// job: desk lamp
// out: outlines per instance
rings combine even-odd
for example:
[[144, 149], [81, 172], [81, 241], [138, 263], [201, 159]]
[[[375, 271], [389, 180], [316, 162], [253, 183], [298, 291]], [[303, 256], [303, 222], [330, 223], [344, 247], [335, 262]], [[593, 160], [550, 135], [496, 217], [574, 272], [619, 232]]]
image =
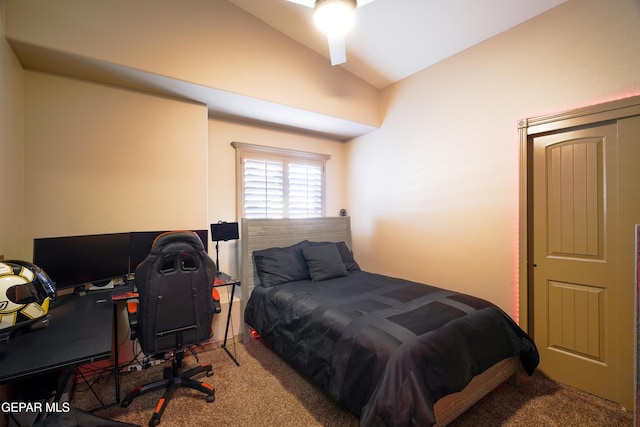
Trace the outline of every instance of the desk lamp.
[[218, 223], [211, 224], [211, 239], [216, 242], [216, 264], [217, 272], [220, 272], [219, 261], [219, 241], [224, 241], [235, 240], [239, 239], [238, 222], [228, 222], [218, 221]]

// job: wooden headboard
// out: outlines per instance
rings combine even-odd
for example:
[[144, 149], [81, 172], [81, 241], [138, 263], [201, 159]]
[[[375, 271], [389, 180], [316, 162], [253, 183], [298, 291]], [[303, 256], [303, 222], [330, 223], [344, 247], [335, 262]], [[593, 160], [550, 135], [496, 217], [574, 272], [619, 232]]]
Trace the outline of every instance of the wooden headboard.
[[253, 252], [259, 250], [275, 247], [282, 247], [289, 246], [304, 240], [315, 241], [331, 241], [336, 242], [345, 241], [350, 249], [351, 247], [350, 217], [327, 217], [323, 218], [301, 219], [241, 219], [241, 239], [240, 243], [241, 259], [240, 269], [241, 273], [241, 321], [243, 325], [243, 338], [246, 343], [249, 338], [248, 330], [244, 322], [244, 313], [247, 302], [254, 287], [259, 282], [253, 261]]

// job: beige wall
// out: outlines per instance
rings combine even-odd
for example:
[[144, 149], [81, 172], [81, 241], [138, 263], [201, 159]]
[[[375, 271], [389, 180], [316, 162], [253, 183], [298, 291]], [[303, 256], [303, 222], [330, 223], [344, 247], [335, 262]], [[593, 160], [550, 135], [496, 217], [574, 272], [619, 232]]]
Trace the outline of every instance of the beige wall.
[[207, 228], [207, 109], [203, 106], [36, 72], [27, 71], [25, 79], [25, 155], [27, 167], [26, 186], [26, 224], [25, 243], [30, 245], [33, 237], [43, 237], [142, 230]]
[[221, 0], [190, 0], [186, 2], [171, 0], [121, 0], [97, 1], [75, 0], [7, 0], [8, 8], [7, 37], [29, 45], [65, 52], [90, 60], [102, 61], [156, 74], [262, 100], [375, 126], [379, 125], [378, 90], [339, 67], [331, 67], [329, 61], [228, 2]]
[[519, 144], [516, 122], [520, 119], [587, 105], [640, 93], [640, 3], [633, 0], [606, 2], [595, 0], [569, 0], [566, 4], [423, 71], [388, 88], [382, 93], [383, 123], [381, 130], [349, 142], [349, 197], [356, 254], [363, 267], [370, 270], [422, 281], [484, 297], [496, 303], [513, 316], [517, 317], [518, 180]]
[[[342, 143], [313, 136], [285, 131], [280, 129], [263, 127], [242, 122], [237, 122], [211, 118], [209, 123], [209, 219], [211, 223], [222, 221], [237, 221], [235, 181], [236, 183], [235, 150], [230, 144], [235, 141], [282, 148], [299, 150], [330, 155], [331, 159], [326, 162], [326, 196], [326, 216], [338, 216], [340, 209], [347, 207], [348, 203], [346, 196], [346, 146]], [[220, 242], [220, 269], [240, 278], [237, 268], [237, 242]], [[209, 252], [214, 255], [216, 250], [212, 248]]]
[[0, 0], [0, 158], [2, 162], [0, 169], [0, 186], [2, 194], [0, 205], [0, 255], [5, 255], [6, 259], [15, 258], [23, 260], [26, 256], [23, 242], [24, 224], [24, 150], [23, 146], [24, 138], [24, 109], [23, 90], [24, 74], [21, 66], [4, 38], [5, 20], [5, 0]]

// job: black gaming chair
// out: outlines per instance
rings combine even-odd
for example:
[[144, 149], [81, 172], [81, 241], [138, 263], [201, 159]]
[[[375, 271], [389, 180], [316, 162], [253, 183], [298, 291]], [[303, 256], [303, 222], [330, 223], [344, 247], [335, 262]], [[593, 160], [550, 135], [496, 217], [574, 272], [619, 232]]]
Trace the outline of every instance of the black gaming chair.
[[150, 391], [166, 388], [149, 422], [149, 426], [157, 426], [171, 396], [177, 387], [188, 387], [205, 393], [207, 402], [214, 402], [215, 390], [210, 384], [192, 379], [196, 374], [205, 373], [209, 376], [213, 375], [212, 365], [201, 365], [180, 373], [184, 352], [188, 348], [197, 360], [197, 355], [190, 346], [207, 341], [212, 335], [211, 325], [214, 313], [220, 312], [219, 298], [213, 287], [216, 271], [216, 265], [206, 252], [198, 235], [192, 232], [168, 232], [160, 235], [154, 240], [150, 253], [145, 260], [138, 265], [135, 271], [135, 281], [139, 294], [138, 312], [130, 316], [132, 333], [137, 338], [144, 353], [149, 356], [161, 353], [168, 354], [171, 358], [171, 367], [165, 367], [163, 379], [146, 385], [137, 387], [128, 392], [120, 406], [127, 407], [134, 398]]

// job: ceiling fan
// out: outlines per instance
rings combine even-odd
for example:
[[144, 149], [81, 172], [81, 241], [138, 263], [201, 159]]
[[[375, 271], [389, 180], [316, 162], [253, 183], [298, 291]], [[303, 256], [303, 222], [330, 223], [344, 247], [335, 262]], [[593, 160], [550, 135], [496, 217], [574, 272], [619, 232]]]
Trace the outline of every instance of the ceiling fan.
[[332, 65], [338, 65], [346, 62], [346, 57], [345, 36], [354, 23], [356, 8], [367, 4], [375, 0], [287, 0], [290, 2], [313, 8], [314, 10], [314, 23], [323, 33], [327, 35]]

